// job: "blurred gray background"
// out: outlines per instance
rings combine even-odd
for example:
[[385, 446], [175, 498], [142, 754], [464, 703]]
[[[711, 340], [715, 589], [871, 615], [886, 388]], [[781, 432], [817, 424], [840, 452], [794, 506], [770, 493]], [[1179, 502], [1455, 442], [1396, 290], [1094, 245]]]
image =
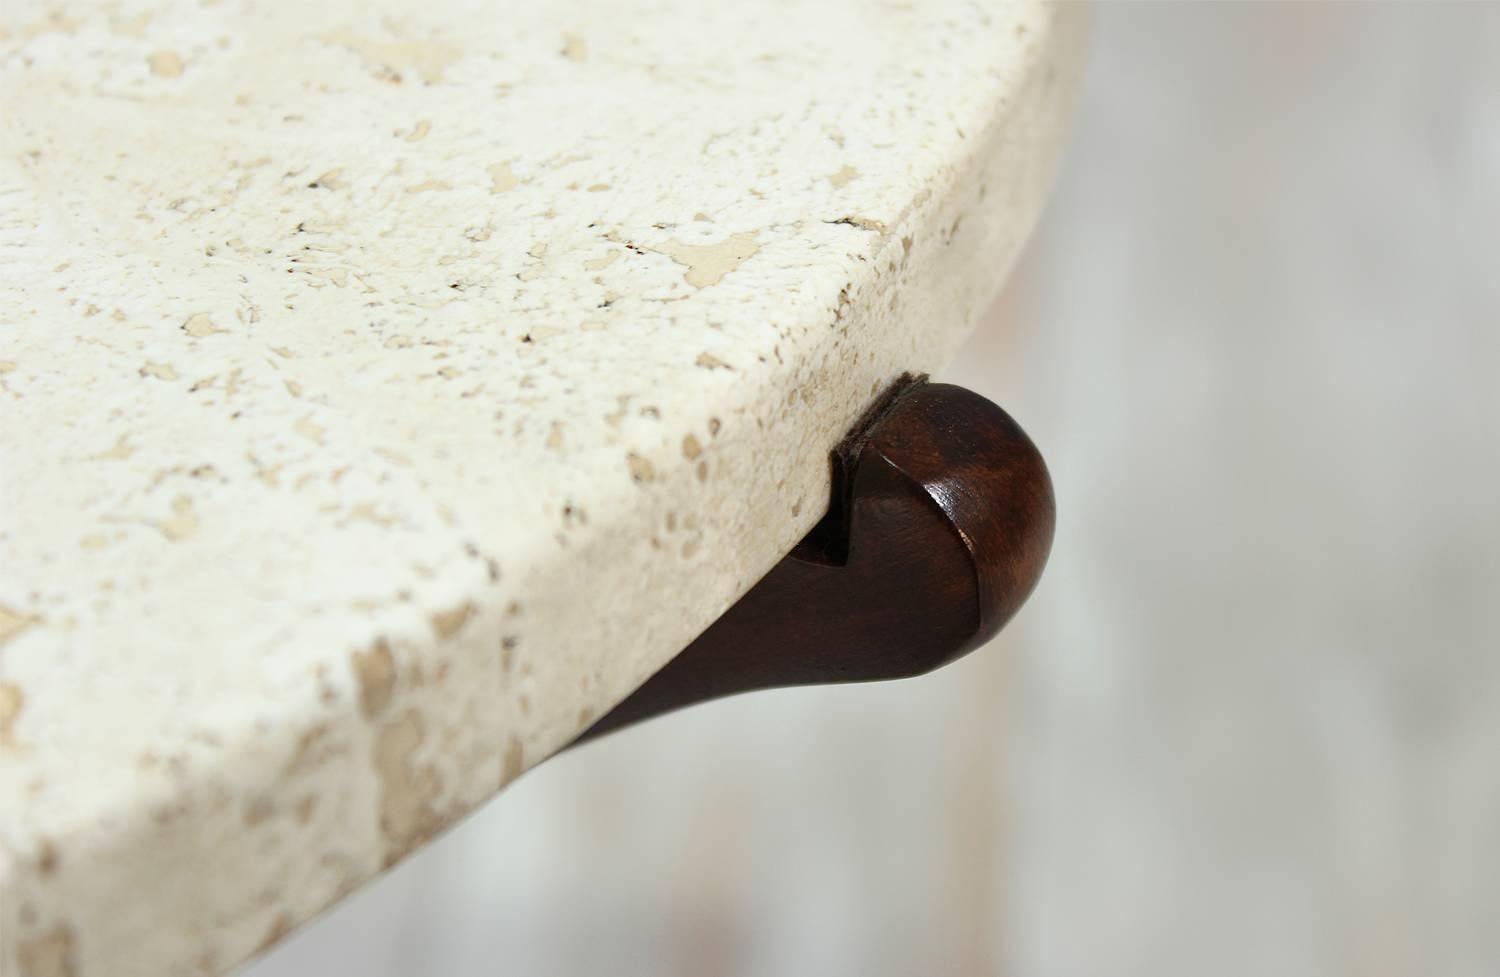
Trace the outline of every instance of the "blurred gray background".
[[1500, 970], [1500, 65], [1500, 5], [1102, 4], [1072, 145], [1043, 225], [997, 308], [951, 375], [1011, 408], [1050, 457], [1062, 516], [1050, 570], [1033, 601], [996, 645], [929, 679], [892, 686], [765, 693], [674, 716], [547, 763], [454, 832], [247, 970], [247, 977], [323, 975], [861, 975], [1150, 975], [1484, 975]]

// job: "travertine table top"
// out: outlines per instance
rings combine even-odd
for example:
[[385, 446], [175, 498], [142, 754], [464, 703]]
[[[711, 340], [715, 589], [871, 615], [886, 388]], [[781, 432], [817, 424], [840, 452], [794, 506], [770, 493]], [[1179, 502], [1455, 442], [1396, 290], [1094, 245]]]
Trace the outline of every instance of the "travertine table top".
[[34, 977], [216, 973], [236, 964], [389, 865], [571, 738], [680, 649], [791, 547], [825, 508], [828, 451], [876, 391], [900, 373], [941, 366], [998, 287], [1045, 196], [1077, 57], [1077, 12], [1035, 3], [551, 3], [20, 3], [0, 12], [0, 974]]

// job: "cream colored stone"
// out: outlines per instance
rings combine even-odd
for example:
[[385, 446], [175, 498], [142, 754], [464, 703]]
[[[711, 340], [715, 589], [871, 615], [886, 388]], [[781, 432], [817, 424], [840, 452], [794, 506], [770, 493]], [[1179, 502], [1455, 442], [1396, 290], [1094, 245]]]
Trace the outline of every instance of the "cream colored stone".
[[789, 6], [767, 19], [749, 4], [520, 3], [484, 19], [450, 1], [299, 4], [75, 3], [62, 15], [27, 0], [0, 22], [0, 690], [0, 934], [0, 970], [157, 977], [226, 969], [318, 912], [563, 745], [673, 655], [816, 522], [828, 490], [827, 452], [877, 392], [899, 374], [943, 365], [991, 297], [1038, 214], [1052, 168], [1077, 61], [1079, 18], [1072, 5], [934, 2], [876, 6], [845, 0]]

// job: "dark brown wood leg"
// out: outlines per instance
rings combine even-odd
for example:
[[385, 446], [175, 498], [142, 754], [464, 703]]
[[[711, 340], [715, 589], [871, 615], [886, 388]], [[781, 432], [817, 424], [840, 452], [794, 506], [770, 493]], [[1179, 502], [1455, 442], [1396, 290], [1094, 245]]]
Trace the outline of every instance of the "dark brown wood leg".
[[792, 685], [879, 680], [919, 675], [955, 660], [994, 636], [1031, 593], [1045, 565], [1054, 530], [1054, 500], [1048, 472], [1035, 446], [1009, 415], [985, 398], [959, 387], [904, 377], [866, 416], [835, 453], [833, 498], [828, 515], [801, 544], [692, 644], [580, 737], [578, 743], [679, 707], [743, 691]]

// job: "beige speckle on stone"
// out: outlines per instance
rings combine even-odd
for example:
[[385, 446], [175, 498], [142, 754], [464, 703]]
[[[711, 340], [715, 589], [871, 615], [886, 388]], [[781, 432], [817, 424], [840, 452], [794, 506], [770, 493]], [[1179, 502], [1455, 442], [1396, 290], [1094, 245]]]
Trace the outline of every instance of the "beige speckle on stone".
[[287, 777], [296, 777], [323, 768], [332, 757], [344, 752], [345, 748], [332, 733], [326, 722], [316, 722], [300, 735], [295, 749], [285, 765], [283, 775]]
[[701, 452], [701, 447], [698, 441], [694, 435], [690, 433], [684, 436], [682, 443], [682, 451], [684, 458], [691, 461], [697, 458]]
[[638, 483], [647, 483], [655, 480], [656, 474], [655, 468], [649, 460], [636, 453], [632, 452], [627, 454], [627, 462], [632, 480]]
[[858, 176], [858, 170], [848, 165], [844, 165], [837, 171], [828, 177], [829, 181], [834, 188], [842, 188]]
[[13, 743], [13, 727], [22, 710], [24, 702], [24, 696], [19, 686], [7, 681], [0, 681], [0, 747], [8, 746]]
[[287, 936], [295, 926], [291, 916], [284, 911], [276, 915], [257, 947], [257, 952], [263, 952], [274, 946]]
[[525, 756], [524, 745], [519, 737], [511, 736], [508, 742], [505, 754], [502, 781], [508, 783], [516, 779], [525, 768]]
[[387, 706], [392, 696], [396, 676], [394, 659], [388, 642], [382, 637], [367, 651], [356, 651], [352, 656], [352, 662], [359, 688], [361, 712], [368, 719], [376, 718]]
[[202, 338], [226, 331], [216, 327], [211, 317], [205, 313], [198, 313], [188, 318], [183, 326], [183, 330], [190, 336], [197, 338]]
[[506, 192], [514, 188], [517, 184], [517, 179], [513, 173], [509, 162], [490, 165], [487, 170], [491, 180], [491, 193], [498, 193]]
[[111, 22], [112, 31], [118, 36], [138, 40], [144, 37], [145, 31], [153, 16], [153, 11], [144, 11], [133, 17], [129, 18], [113, 18]]
[[348, 184], [343, 179], [343, 168], [337, 167], [322, 173], [311, 182], [311, 187], [332, 190], [338, 190], [346, 188]]
[[359, 54], [370, 68], [378, 73], [385, 72], [397, 79], [403, 71], [415, 71], [424, 82], [435, 85], [443, 80], [445, 70], [461, 57], [461, 49], [449, 44], [431, 41], [400, 40], [384, 42], [364, 38], [345, 30], [325, 34], [322, 40], [348, 48]]
[[60, 861], [60, 856], [55, 842], [49, 838], [43, 838], [39, 844], [36, 859], [37, 872], [44, 877], [52, 875], [56, 872]]
[[442, 639], [450, 638], [457, 634], [473, 615], [475, 611], [474, 605], [468, 601], [461, 605], [448, 610], [435, 613], [431, 616], [431, 624], [435, 634]]
[[187, 539], [194, 535], [199, 527], [199, 521], [191, 498], [185, 495], [179, 495], [172, 501], [172, 515], [156, 524], [166, 538], [175, 542]]
[[310, 794], [298, 801], [293, 811], [295, 819], [301, 824], [307, 824], [312, 818], [318, 805], [318, 795]]
[[178, 378], [178, 374], [174, 367], [169, 364], [152, 361], [148, 361], [138, 370], [143, 377], [152, 377], [163, 380], [174, 380]]
[[59, 10], [53, 10], [43, 19], [24, 26], [20, 30], [21, 36], [29, 39], [50, 33], [64, 33], [71, 34], [82, 23], [80, 19], [69, 17]]
[[726, 362], [711, 354], [706, 352], [702, 352], [695, 358], [695, 365], [707, 369], [724, 369], [729, 370], [733, 368]]
[[323, 444], [326, 432], [324, 428], [313, 421], [311, 416], [304, 416], [294, 424], [293, 429], [296, 433], [319, 445]]
[[888, 233], [888, 225], [883, 221], [858, 215], [849, 215], [840, 218], [832, 223], [844, 224], [864, 230], [875, 232], [883, 237]]
[[5, 606], [0, 604], [0, 646], [14, 637], [27, 627], [34, 623], [34, 619]]
[[618, 428], [623, 421], [629, 409], [629, 403], [633, 399], [633, 395], [619, 395], [617, 399], [616, 409], [603, 417], [605, 421], [611, 428]]
[[246, 827], [252, 828], [269, 820], [275, 814], [275, 807], [270, 798], [264, 795], [257, 795], [249, 800], [245, 805], [243, 813], [243, 822]]
[[20, 941], [17, 950], [17, 963], [19, 967], [19, 977], [77, 977], [74, 967], [73, 954], [73, 937], [71, 928], [59, 923], [40, 935]]
[[184, 70], [184, 62], [180, 55], [173, 51], [164, 50], [151, 53], [147, 59], [151, 73], [156, 76], [166, 78], [176, 78], [182, 75]]
[[706, 245], [691, 245], [672, 240], [656, 249], [686, 267], [685, 281], [699, 289], [716, 284], [760, 250], [756, 232], [745, 232], [732, 235], [717, 243]]
[[13, 360], [0, 359], [0, 374], [3, 374], [13, 372], [17, 367], [17, 363]]
[[620, 257], [621, 252], [616, 250], [608, 252], [603, 257], [588, 259], [583, 263], [586, 270], [595, 271], [601, 270], [609, 266]]
[[562, 54], [569, 60], [576, 62], [583, 62], [587, 57], [587, 48], [585, 40], [581, 35], [574, 33], [565, 33]]
[[420, 843], [439, 827], [440, 821], [430, 803], [440, 784], [436, 769], [419, 763], [415, 755], [425, 740], [425, 727], [421, 714], [412, 708], [382, 727], [377, 734], [373, 758], [380, 785], [382, 831], [390, 845], [386, 861], [391, 863]]
[[350, 522], [366, 522], [384, 528], [389, 528], [395, 524], [395, 520], [381, 513], [380, 509], [372, 502], [360, 502], [351, 506], [348, 511], [347, 517]]
[[121, 434], [110, 449], [91, 456], [92, 460], [121, 460], [129, 458], [135, 450], [129, 443], [129, 434]]
[[407, 131], [398, 133], [405, 142], [412, 143], [418, 142], [425, 138], [431, 131], [432, 127], [431, 120], [423, 119], [415, 123], [411, 129]]

